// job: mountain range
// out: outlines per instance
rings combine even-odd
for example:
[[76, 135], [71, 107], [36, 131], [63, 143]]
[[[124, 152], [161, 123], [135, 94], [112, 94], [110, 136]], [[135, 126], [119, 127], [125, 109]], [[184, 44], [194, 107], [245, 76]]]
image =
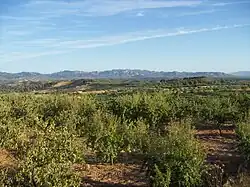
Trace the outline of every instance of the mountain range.
[[239, 77], [250, 77], [250, 71], [237, 71], [239, 72], [230, 73], [233, 75]]
[[14, 73], [0, 72], [0, 80], [59, 80], [82, 79], [128, 79], [133, 78], [137, 79], [152, 78], [164, 78], [171, 79], [175, 78], [196, 77], [204, 76], [209, 77], [226, 77], [239, 76], [250, 77], [250, 72], [239, 72], [228, 74], [221, 72], [181, 72], [175, 71], [171, 72], [157, 71], [142, 70], [134, 69], [114, 69], [112, 70], [87, 72], [83, 71], [67, 71], [69, 70], [64, 71], [47, 74], [45, 74], [34, 72], [26, 72]]

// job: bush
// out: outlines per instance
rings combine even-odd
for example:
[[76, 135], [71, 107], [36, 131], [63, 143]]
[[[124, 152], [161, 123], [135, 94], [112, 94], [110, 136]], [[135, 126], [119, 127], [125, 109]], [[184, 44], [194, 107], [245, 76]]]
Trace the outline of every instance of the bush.
[[246, 163], [247, 164], [249, 163], [250, 159], [250, 123], [242, 123], [238, 125], [236, 131], [237, 134], [239, 139], [239, 148], [242, 153], [244, 156]]
[[[67, 128], [57, 129], [56, 130], [54, 126], [50, 126], [45, 133], [41, 131], [36, 131], [32, 136], [32, 138], [28, 135], [26, 139], [18, 138], [14, 142], [19, 146], [14, 146], [16, 153], [15, 157], [17, 158], [18, 163], [16, 167], [17, 168], [13, 173], [13, 170], [6, 169], [2, 174], [2, 181], [3, 185], [8, 186], [23, 186], [27, 187], [44, 186], [80, 186], [80, 177], [75, 173], [71, 167], [73, 163], [79, 162], [83, 162], [83, 146], [77, 137], [73, 133], [68, 131]], [[27, 133], [29, 135], [29, 130]]]
[[181, 186], [190, 187], [197, 186], [201, 184], [201, 179], [204, 167], [205, 153], [199, 143], [194, 137], [190, 125], [172, 124], [168, 130], [168, 135], [163, 137], [151, 136], [151, 143], [147, 155], [147, 160], [148, 174], [151, 180], [150, 182], [152, 186], [158, 187], [167, 186]]
[[[15, 170], [9, 168], [4, 170], [0, 173], [1, 181], [0, 180], [0, 185], [5, 186], [33, 187], [41, 186], [48, 187], [62, 187], [69, 186], [76, 187], [80, 186], [81, 181], [79, 176], [71, 169], [71, 165], [67, 163], [62, 164], [60, 163], [53, 162], [39, 167], [34, 167], [33, 162], [20, 162], [18, 165], [19, 169]], [[26, 158], [29, 159], [31, 158]]]
[[119, 131], [119, 126], [122, 125], [120, 120], [116, 117], [114, 115], [108, 114], [100, 110], [97, 110], [93, 115], [92, 117], [85, 119], [85, 122], [82, 121], [82, 125], [80, 134], [86, 139], [87, 144], [97, 155], [98, 159], [99, 159], [104, 162], [110, 162], [112, 165], [122, 149], [123, 145], [123, 138], [122, 134], [124, 133], [123, 131]]

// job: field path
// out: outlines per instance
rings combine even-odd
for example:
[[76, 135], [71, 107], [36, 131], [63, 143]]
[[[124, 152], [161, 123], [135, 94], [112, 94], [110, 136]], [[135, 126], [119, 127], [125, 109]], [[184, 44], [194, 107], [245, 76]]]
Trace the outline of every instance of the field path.
[[237, 138], [234, 129], [224, 130], [222, 130], [222, 135], [220, 135], [219, 130], [211, 130], [208, 129], [204, 130], [198, 130], [196, 134], [197, 136], [205, 147], [207, 151], [207, 162], [212, 164], [216, 164], [222, 167], [224, 170], [227, 176], [225, 176], [226, 178], [230, 177], [234, 177], [238, 174], [238, 170], [240, 166], [243, 162], [243, 159], [239, 152], [237, 148], [238, 144]]

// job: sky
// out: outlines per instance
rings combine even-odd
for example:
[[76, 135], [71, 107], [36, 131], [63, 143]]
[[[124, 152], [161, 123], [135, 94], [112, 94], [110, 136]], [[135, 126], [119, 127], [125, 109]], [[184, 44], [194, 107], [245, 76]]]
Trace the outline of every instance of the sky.
[[24, 71], [48, 73], [66, 70], [95, 71], [114, 69], [144, 69], [158, 71], [221, 71], [225, 72], [250, 71], [250, 0], [0, 0], [0, 71], [9, 72], [20, 72]]

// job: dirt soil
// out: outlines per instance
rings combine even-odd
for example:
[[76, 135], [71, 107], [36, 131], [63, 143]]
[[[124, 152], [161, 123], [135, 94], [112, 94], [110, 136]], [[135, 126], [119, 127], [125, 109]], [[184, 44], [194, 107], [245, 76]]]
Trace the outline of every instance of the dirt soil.
[[113, 165], [105, 164], [95, 164], [89, 165], [87, 171], [82, 172], [83, 176], [84, 184], [83, 186], [89, 187], [100, 186], [109, 187], [107, 186], [120, 187], [147, 187], [146, 182], [145, 173], [141, 170], [141, 166], [136, 164], [126, 164], [118, 163]]
[[[222, 130], [222, 135], [220, 135], [219, 130], [207, 129], [197, 130], [196, 133], [197, 138], [199, 139], [208, 153], [207, 156], [207, 162], [212, 164], [216, 164], [222, 166], [227, 176], [226, 177], [236, 176], [238, 173], [238, 169], [243, 161], [241, 156], [237, 149], [237, 139], [234, 130]], [[92, 187], [97, 186], [107, 186], [120, 187], [131, 186], [144, 187], [148, 186], [147, 183], [147, 179], [145, 176], [145, 172], [141, 171], [141, 164], [123, 164], [119, 163], [112, 166], [107, 164], [89, 164], [87, 172], [83, 172], [85, 184], [84, 186]]]
[[7, 151], [3, 149], [0, 149], [0, 169], [2, 168], [6, 168], [10, 167], [10, 168], [15, 166], [15, 160], [11, 154]]
[[[135, 159], [125, 156], [122, 161], [113, 165], [90, 162], [84, 165], [76, 165], [75, 168], [77, 170], [82, 174], [83, 178], [83, 186], [88, 187], [102, 186], [103, 187], [147, 187], [148, 181], [144, 171], [140, 168], [142, 164]], [[222, 135], [221, 137], [218, 130], [206, 129], [196, 130], [196, 136], [201, 142], [204, 146], [208, 153], [207, 156], [207, 162], [213, 164], [224, 165], [223, 167], [228, 176], [236, 176], [238, 171], [239, 166], [242, 164], [243, 160], [240, 154], [237, 149], [237, 139], [234, 130], [222, 130]], [[0, 168], [3, 167], [13, 166], [13, 157], [6, 151], [0, 149]]]
[[235, 176], [238, 174], [238, 170], [240, 166], [243, 162], [243, 158], [242, 157], [237, 149], [238, 141], [234, 130], [222, 130], [222, 135], [220, 135], [219, 130], [198, 130], [196, 134], [197, 136], [200, 140], [207, 150], [208, 154], [207, 155], [207, 162], [211, 163], [212, 164], [216, 164], [222, 166], [224, 165], [223, 169], [228, 176]]

